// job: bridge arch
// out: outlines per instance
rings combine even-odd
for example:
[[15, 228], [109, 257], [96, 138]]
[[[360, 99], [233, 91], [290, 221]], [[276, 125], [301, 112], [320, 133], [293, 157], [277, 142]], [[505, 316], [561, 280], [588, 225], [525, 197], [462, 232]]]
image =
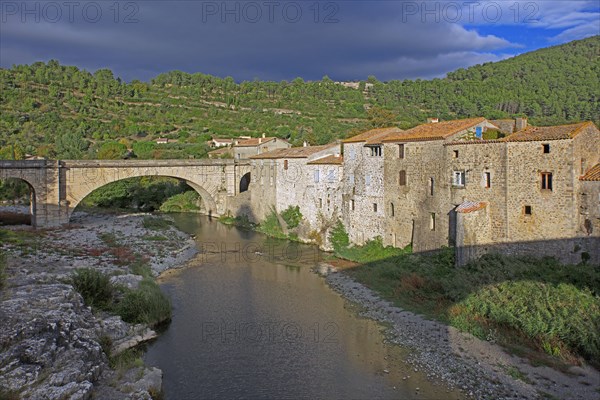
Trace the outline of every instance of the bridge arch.
[[120, 177], [106, 177], [103, 179], [97, 179], [89, 181], [83, 185], [79, 185], [78, 189], [75, 185], [71, 190], [67, 189], [68, 213], [68, 219], [69, 221], [75, 209], [81, 202], [85, 198], [94, 191], [109, 184], [131, 178], [150, 177], [164, 177], [182, 180], [197, 192], [203, 201], [205, 209], [207, 215], [212, 216], [217, 214], [217, 204], [212, 194], [201, 185], [191, 180], [187, 177], [179, 176], [175, 174], [150, 174], [141, 172], [135, 173]]
[[32, 226], [35, 226], [36, 222], [35, 220], [37, 199], [36, 198], [40, 191], [36, 189], [33, 182], [22, 176], [17, 175], [11, 176], [6, 176], [5, 177], [3, 173], [0, 177], [0, 181], [6, 182], [12, 180], [25, 183], [29, 190], [29, 213], [30, 221], [29, 221]]

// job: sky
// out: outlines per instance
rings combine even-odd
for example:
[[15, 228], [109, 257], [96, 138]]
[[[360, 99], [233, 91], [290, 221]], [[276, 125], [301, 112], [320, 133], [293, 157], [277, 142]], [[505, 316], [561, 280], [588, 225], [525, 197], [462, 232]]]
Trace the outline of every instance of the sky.
[[316, 81], [326, 75], [337, 81], [363, 80], [372, 75], [381, 80], [442, 78], [447, 72], [481, 63], [501, 60], [526, 52], [600, 34], [600, 0], [584, 1], [522, 0], [436, 1], [384, 1], [348, 0], [344, 1], [286, 0], [234, 1], [95, 0], [19, 1], [1, 0], [0, 5], [0, 67], [9, 68], [15, 64], [26, 64], [54, 59], [65, 65], [74, 65], [92, 71], [107, 67], [127, 82], [136, 79], [146, 81], [159, 74], [173, 70], [204, 73], [222, 77], [231, 76], [236, 80], [291, 80], [297, 77]]

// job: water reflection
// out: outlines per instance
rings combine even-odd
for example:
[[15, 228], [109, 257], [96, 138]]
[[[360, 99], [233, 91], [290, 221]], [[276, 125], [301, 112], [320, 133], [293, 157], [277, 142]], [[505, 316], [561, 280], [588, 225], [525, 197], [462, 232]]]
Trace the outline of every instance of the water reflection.
[[[309, 270], [322, 256], [315, 248], [266, 238], [260, 234], [222, 225], [205, 217], [176, 216], [179, 228], [195, 235], [204, 252], [190, 263], [190, 268], [172, 272], [162, 279], [162, 286], [172, 298], [174, 309], [172, 325], [148, 350], [146, 361], [163, 369], [166, 399], [231, 398], [328, 398], [360, 399], [383, 398], [450, 398], [446, 390], [428, 383], [401, 362], [402, 354], [398, 348], [384, 345], [380, 327], [372, 321], [356, 317], [340, 296], [328, 288], [324, 280]], [[411, 379], [401, 379], [410, 374]]]

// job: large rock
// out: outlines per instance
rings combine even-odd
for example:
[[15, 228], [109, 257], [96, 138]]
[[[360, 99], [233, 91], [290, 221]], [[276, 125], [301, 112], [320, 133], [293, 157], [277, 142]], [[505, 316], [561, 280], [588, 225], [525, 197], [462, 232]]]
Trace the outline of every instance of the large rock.
[[15, 288], [0, 303], [0, 348], [4, 349], [0, 355], [0, 386], [12, 391], [18, 391], [24, 399], [85, 399], [90, 397], [93, 384], [106, 366], [106, 358], [97, 339], [95, 320], [90, 310], [84, 306], [81, 296], [75, 292], [72, 286], [63, 284], [48, 284], [44, 285], [28, 285]]

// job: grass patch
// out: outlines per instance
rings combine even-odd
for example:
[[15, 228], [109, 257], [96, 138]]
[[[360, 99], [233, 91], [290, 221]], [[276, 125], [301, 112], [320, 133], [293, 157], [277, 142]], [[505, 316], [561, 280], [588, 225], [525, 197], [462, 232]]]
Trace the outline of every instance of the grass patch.
[[558, 362], [577, 364], [583, 357], [597, 365], [600, 358], [600, 267], [589, 265], [562, 265], [550, 258], [515, 257], [488, 255], [461, 268], [454, 267], [453, 249], [445, 249], [434, 255], [401, 254], [385, 257], [375, 251], [380, 245], [376, 243], [348, 249], [350, 258], [365, 264], [347, 271], [351, 276], [401, 307], [435, 318], [488, 341], [497, 342], [507, 347], [527, 349], [539, 363], [547, 359], [551, 365]]
[[144, 228], [151, 230], [160, 231], [166, 230], [170, 228], [173, 222], [157, 217], [148, 216], [143, 218], [143, 224]]
[[335, 252], [338, 257], [360, 263], [367, 263], [387, 259], [391, 257], [395, 257], [412, 252], [410, 247], [402, 249], [391, 246], [384, 246], [381, 237], [377, 237], [366, 242], [363, 246], [343, 247], [339, 247], [339, 242], [337, 244], [338, 248]]
[[75, 288], [82, 296], [86, 305], [96, 309], [107, 310], [111, 309], [113, 303], [114, 289], [108, 276], [96, 270], [87, 268], [87, 269], [77, 269], [72, 277], [72, 283]]
[[115, 370], [119, 373], [123, 373], [133, 368], [140, 368], [144, 366], [143, 359], [142, 360], [143, 352], [140, 348], [130, 348], [122, 352], [115, 356], [109, 356], [109, 364], [111, 368]]
[[167, 296], [161, 292], [159, 285], [148, 277], [144, 278], [137, 289], [133, 290], [111, 284], [108, 275], [92, 269], [81, 269], [76, 271], [72, 278], [73, 287], [83, 296], [85, 304], [97, 310], [104, 310], [119, 315], [124, 321], [132, 323], [145, 323], [152, 326], [168, 321], [171, 317], [171, 303]]
[[146, 323], [150, 325], [157, 325], [171, 319], [171, 304], [169, 299], [162, 292], [159, 287], [153, 280], [146, 278], [140, 284], [138, 290], [131, 290], [126, 292], [124, 297], [116, 308], [118, 315], [120, 315], [124, 321], [132, 323]]

